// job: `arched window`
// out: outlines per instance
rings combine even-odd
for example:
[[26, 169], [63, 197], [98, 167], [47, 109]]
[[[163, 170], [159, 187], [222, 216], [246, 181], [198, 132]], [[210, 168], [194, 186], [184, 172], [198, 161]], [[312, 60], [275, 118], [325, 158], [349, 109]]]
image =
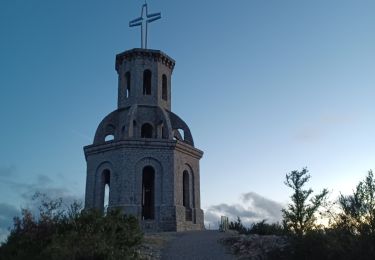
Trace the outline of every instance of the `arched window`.
[[190, 176], [188, 172], [188, 171], [185, 170], [183, 173], [183, 205], [185, 208], [185, 220], [188, 221], [192, 221], [192, 210], [190, 205], [191, 197], [190, 199], [191, 193], [190, 180]]
[[150, 219], [154, 219], [154, 201], [155, 193], [154, 189], [155, 177], [155, 173], [154, 168], [150, 166], [147, 166], [143, 168], [142, 179], [142, 219], [146, 220]]
[[150, 123], [146, 123], [142, 125], [141, 130], [141, 138], [153, 138], [153, 129], [152, 125], [148, 124]]
[[143, 95], [151, 95], [151, 78], [152, 74], [150, 70], [145, 70], [143, 74]]
[[162, 139], [168, 139], [166, 127], [163, 125], [161, 129], [161, 135]]
[[183, 206], [186, 207], [190, 207], [190, 196], [189, 173], [186, 171], [184, 171], [183, 174]]
[[103, 135], [104, 140], [102, 141], [106, 142], [113, 141], [115, 138], [115, 133], [116, 129], [114, 125], [110, 124], [108, 124], [105, 126], [104, 133], [104, 137]]
[[181, 129], [174, 129], [173, 132], [173, 139], [175, 140], [184, 141], [184, 131]]
[[130, 72], [126, 72], [125, 76], [126, 88], [126, 94], [125, 92], [126, 98], [130, 97], [130, 92], [131, 80], [131, 76]]
[[105, 138], [105, 142], [113, 141], [114, 139], [114, 135], [107, 135]]
[[180, 136], [181, 136], [182, 139], [180, 140], [185, 140], [185, 133], [183, 129], [177, 129], [177, 131], [178, 131]]
[[166, 101], [168, 100], [168, 93], [167, 82], [168, 84], [167, 80], [167, 76], [164, 74], [163, 73], [162, 80], [162, 99]]
[[103, 193], [103, 205], [104, 213], [106, 213], [109, 205], [110, 184], [110, 171], [107, 169], [102, 172], [102, 181], [103, 187], [102, 185]]

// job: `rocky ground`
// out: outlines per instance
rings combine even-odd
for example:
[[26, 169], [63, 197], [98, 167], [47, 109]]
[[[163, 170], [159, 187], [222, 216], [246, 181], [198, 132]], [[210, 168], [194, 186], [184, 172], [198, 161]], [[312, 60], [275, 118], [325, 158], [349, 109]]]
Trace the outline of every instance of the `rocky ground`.
[[270, 252], [281, 252], [287, 249], [289, 244], [287, 238], [283, 236], [269, 235], [239, 235], [237, 232], [231, 231], [224, 233], [217, 231], [202, 231], [198, 232], [170, 232], [145, 234], [144, 241], [138, 250], [143, 260], [180, 259], [233, 259], [238, 258], [238, 259], [261, 260], [266, 259]]
[[236, 259], [230, 251], [226, 250], [225, 246], [219, 243], [220, 240], [229, 236], [229, 234], [217, 231], [218, 230], [207, 230], [203, 231], [197, 231], [179, 232], [177, 237], [173, 240], [163, 249], [162, 254], [162, 260], [227, 260], [231, 260]]
[[144, 241], [138, 250], [141, 256], [141, 259], [146, 260], [157, 260], [161, 259], [162, 250], [163, 250], [170, 241], [176, 238], [177, 234], [178, 233], [172, 232], [165, 232], [163, 233], [148, 233], [144, 235]]
[[268, 259], [269, 254], [273, 252], [273, 254], [287, 250], [289, 244], [287, 239], [285, 236], [267, 235], [255, 235], [257, 234], [249, 235], [241, 235], [235, 234], [230, 237], [225, 238], [221, 239], [221, 242], [229, 247], [234, 254], [240, 259], [259, 260]]
[[144, 241], [142, 245], [138, 249], [139, 254], [143, 260], [148, 260], [153, 259], [158, 260], [160, 259], [165, 260], [174, 259], [172, 260], [184, 259], [193, 260], [207, 259], [222, 260], [229, 259], [231, 260], [236, 258], [218, 241], [231, 235], [217, 231], [190, 231], [188, 232], [171, 232], [159, 233], [145, 234]]

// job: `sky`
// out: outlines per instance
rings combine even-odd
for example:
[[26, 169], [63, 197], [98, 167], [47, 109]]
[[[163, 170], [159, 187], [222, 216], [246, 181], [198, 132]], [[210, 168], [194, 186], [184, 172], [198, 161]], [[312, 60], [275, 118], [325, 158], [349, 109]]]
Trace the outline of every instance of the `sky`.
[[[206, 214], [206, 224], [215, 225], [219, 215], [240, 216], [248, 221], [263, 219], [278, 221], [281, 216], [279, 209], [287, 203], [292, 192], [284, 185], [285, 173], [307, 167], [312, 177], [309, 184], [316, 192], [328, 187], [334, 200], [340, 192], [348, 194], [370, 169], [375, 169], [375, 1], [371, 0], [275, 0], [197, 1], [148, 0], [149, 12], [162, 12], [162, 18], [149, 26], [149, 48], [161, 50], [176, 60], [172, 83], [172, 110], [188, 123], [192, 132], [196, 147], [205, 152], [201, 162], [201, 202]], [[83, 147], [92, 143], [96, 129], [101, 120], [117, 107], [117, 75], [114, 67], [116, 54], [140, 46], [140, 29], [128, 27], [128, 22], [140, 15], [142, 0], [116, 0], [107, 1], [91, 0], [1, 0], [0, 5], [0, 191], [0, 239], [4, 239], [13, 216], [19, 214], [20, 208], [30, 206], [30, 196], [37, 191], [58, 197], [82, 199], [84, 195], [86, 167]]]

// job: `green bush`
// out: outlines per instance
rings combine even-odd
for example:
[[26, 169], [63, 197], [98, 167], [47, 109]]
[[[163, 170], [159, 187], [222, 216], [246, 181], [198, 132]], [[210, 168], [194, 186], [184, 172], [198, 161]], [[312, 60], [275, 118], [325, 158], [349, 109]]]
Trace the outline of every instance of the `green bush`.
[[229, 229], [238, 231], [241, 234], [248, 234], [269, 235], [284, 235], [285, 231], [283, 227], [278, 223], [272, 223], [270, 224], [266, 223], [266, 219], [259, 222], [253, 224], [248, 228], [243, 225], [241, 220], [240, 217], [237, 217], [237, 220], [233, 222], [231, 221], [229, 224]]
[[73, 203], [68, 209], [62, 208], [62, 200], [49, 200], [42, 196], [38, 195], [41, 200], [41, 205], [39, 209], [39, 214], [36, 218], [29, 210], [23, 209], [21, 217], [14, 217], [14, 226], [7, 240], [0, 248], [0, 259], [77, 259], [81, 260], [90, 259], [137, 259], [136, 248], [142, 241], [143, 235], [139, 227], [138, 221], [135, 217], [123, 215], [119, 210], [111, 210], [105, 215], [93, 210], [87, 211], [82, 211], [79, 203]]
[[358, 259], [365, 260], [375, 259], [375, 181], [371, 170], [365, 180], [358, 184], [352, 195], [347, 196], [341, 195], [338, 200], [339, 212], [332, 212], [332, 218], [329, 226], [318, 226], [313, 223], [312, 228], [306, 229], [297, 236], [293, 235], [289, 236], [290, 242], [290, 250], [284, 251], [281, 258], [286, 259], [312, 259], [332, 260], [336, 259], [349, 260], [354, 260]]
[[347, 196], [341, 195], [339, 199], [339, 204], [342, 211], [338, 216], [337, 225], [353, 234], [368, 236], [375, 236], [375, 180], [372, 171], [369, 171], [364, 181], [361, 181], [356, 187], [352, 195]]
[[283, 226], [277, 223], [273, 224], [267, 224], [265, 220], [253, 224], [250, 228], [246, 228], [238, 217], [236, 221], [230, 223], [229, 227], [243, 234], [276, 235], [284, 235], [287, 239], [289, 245], [281, 250], [278, 249], [266, 252], [267, 256], [266, 259], [311, 260], [355, 260], [359, 259], [364, 260], [371, 260], [375, 259], [375, 180], [373, 172], [369, 171], [365, 179], [358, 184], [352, 194], [347, 196], [341, 195], [336, 204], [339, 207], [335, 210], [324, 211], [331, 214], [327, 225], [317, 224], [317, 220], [321, 220], [324, 215], [315, 214], [319, 212], [325, 213], [318, 208], [326, 204], [327, 189], [325, 189], [318, 195], [312, 196], [313, 190], [304, 188], [310, 178], [307, 169], [300, 171], [293, 171], [286, 176], [286, 185], [294, 190], [291, 198], [292, 202], [288, 206], [288, 208], [283, 210]]
[[232, 220], [229, 224], [229, 229], [232, 230], [238, 231], [240, 234], [244, 234], [247, 233], [247, 228], [243, 225], [241, 220], [240, 217], [237, 217], [237, 220], [233, 222]]
[[316, 214], [324, 202], [326, 198], [328, 193], [328, 189], [323, 189], [323, 191], [315, 196], [311, 196], [313, 192], [312, 188], [308, 189], [304, 189], [305, 184], [309, 181], [310, 177], [311, 177], [306, 168], [301, 171], [293, 171], [287, 174], [285, 184], [293, 190], [293, 193], [291, 197], [292, 203], [289, 204], [287, 208], [282, 210], [284, 227], [294, 234], [300, 236], [301, 236], [307, 232], [316, 228]]
[[266, 220], [263, 220], [259, 222], [253, 224], [248, 231], [249, 234], [268, 235], [284, 235], [285, 233], [285, 231], [283, 227], [278, 223], [272, 223], [270, 224], [266, 223]]

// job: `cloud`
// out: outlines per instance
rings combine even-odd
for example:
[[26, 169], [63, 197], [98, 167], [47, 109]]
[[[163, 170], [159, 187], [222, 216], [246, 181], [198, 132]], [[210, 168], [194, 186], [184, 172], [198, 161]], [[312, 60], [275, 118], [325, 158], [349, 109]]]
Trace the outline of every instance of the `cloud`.
[[13, 176], [16, 171], [16, 167], [14, 166], [10, 166], [8, 167], [0, 167], [0, 177], [3, 178], [7, 178]]
[[[76, 201], [81, 202], [83, 201], [83, 195], [82, 197], [74, 195], [66, 188], [62, 187], [43, 186], [43, 184], [49, 183], [48, 180], [41, 176], [36, 183], [32, 184], [25, 184], [19, 185], [19, 189], [22, 186], [24, 191], [21, 194], [22, 202], [20, 208], [26, 208], [30, 210], [35, 216], [39, 216], [39, 208], [41, 204], [40, 198], [35, 198], [34, 194], [41, 194], [47, 200], [53, 200], [61, 198], [63, 202], [63, 207], [67, 207]], [[0, 203], [0, 243], [4, 241], [9, 234], [9, 229], [12, 225], [14, 217], [20, 214], [20, 210], [19, 210], [13, 205], [8, 204], [4, 203]]]
[[43, 175], [37, 175], [36, 182], [27, 185], [23, 185], [21, 196], [25, 203], [24, 207], [30, 209], [33, 213], [37, 213], [41, 203], [41, 201], [35, 198], [34, 194], [41, 194], [45, 199], [50, 200], [62, 199], [64, 205], [69, 205], [76, 201], [83, 201], [83, 196], [78, 196], [74, 194], [65, 186], [56, 186], [54, 182], [50, 177]]
[[319, 129], [315, 127], [306, 127], [301, 129], [296, 133], [294, 138], [299, 141], [306, 142], [313, 142], [318, 140], [322, 138], [324, 135], [321, 129]]
[[337, 114], [335, 115], [324, 115], [317, 119], [318, 120], [313, 121], [297, 130], [294, 137], [297, 141], [306, 142], [313, 142], [318, 141], [323, 138], [337, 127], [345, 127], [351, 125], [356, 122], [356, 117], [352, 115], [341, 115]]
[[[69, 189], [70, 185], [67, 185], [66, 180], [61, 178], [55, 180], [46, 175], [40, 174], [36, 176], [34, 182], [24, 182], [17, 180], [19, 179], [16, 171], [16, 167], [2, 167], [0, 170], [0, 183], [6, 186], [19, 195], [19, 201], [16, 203], [18, 208], [26, 208], [35, 214], [37, 213], [40, 205], [40, 200], [32, 198], [36, 193], [43, 194], [47, 200], [50, 199], [52, 200], [62, 198], [64, 205], [68, 206], [75, 201], [83, 201], [83, 195], [76, 195], [73, 190]], [[0, 244], [8, 236], [9, 232], [8, 228], [12, 225], [14, 216], [19, 215], [20, 211], [13, 205], [6, 203], [0, 203]]]
[[248, 226], [255, 222], [265, 219], [269, 222], [277, 222], [281, 220], [281, 210], [284, 206], [282, 204], [264, 197], [254, 192], [247, 192], [249, 193], [242, 194], [240, 198], [240, 202], [236, 204], [221, 204], [209, 206], [205, 211], [205, 221], [206, 227], [217, 228], [221, 216], [227, 216], [231, 222], [240, 217], [243, 223]]
[[19, 215], [20, 211], [14, 206], [6, 203], [0, 203], [0, 242], [5, 240], [9, 233], [9, 228], [12, 226], [14, 217]]
[[[40, 174], [36, 176], [35, 181], [29, 183], [17, 181], [15, 177], [15, 167], [10, 167], [8, 168], [0, 168], [0, 176], [4, 176], [4, 178], [1, 178], [0, 183], [4, 184], [17, 192], [20, 196], [25, 202], [29, 202], [35, 193], [41, 193], [52, 199], [61, 198], [70, 202], [76, 199], [81, 199], [81, 197], [77, 197], [76, 195], [72, 195], [72, 190], [68, 189], [69, 185], [63, 185], [67, 181], [59, 174], [59, 179], [55, 180], [50, 177], [46, 175]], [[56, 185], [56, 183], [61, 183], [63, 184]]]
[[12, 221], [9, 221], [9, 219], [13, 220], [12, 219], [19, 214], [19, 210], [14, 206], [6, 203], [0, 203], [0, 227], [3, 228], [8, 228]]
[[251, 205], [263, 216], [268, 216], [267, 219], [279, 221], [282, 217], [281, 210], [284, 207], [279, 203], [274, 201], [267, 198], [261, 196], [254, 192], [248, 192], [250, 193], [243, 194], [242, 197], [243, 202]]
[[92, 142], [93, 140], [93, 138], [88, 135], [74, 129], [70, 129], [70, 132], [73, 133], [73, 134], [78, 136], [86, 141]]
[[320, 118], [320, 122], [327, 125], [348, 125], [356, 122], [356, 117], [352, 115], [325, 115]]

